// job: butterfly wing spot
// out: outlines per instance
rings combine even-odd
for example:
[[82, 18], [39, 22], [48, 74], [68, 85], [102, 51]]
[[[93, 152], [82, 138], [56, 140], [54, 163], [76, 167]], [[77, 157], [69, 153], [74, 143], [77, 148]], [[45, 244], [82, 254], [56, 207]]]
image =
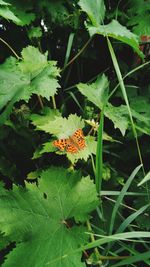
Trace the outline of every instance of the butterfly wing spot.
[[64, 151], [67, 145], [67, 139], [58, 139], [60, 140], [55, 140], [53, 143], [53, 145], [57, 148], [62, 151]]
[[71, 138], [77, 145], [80, 150], [84, 148], [86, 145], [85, 141], [85, 137], [83, 133], [82, 129], [78, 129], [73, 135]]
[[78, 152], [78, 148], [73, 144], [71, 142], [67, 144], [69, 145], [66, 146], [66, 151], [72, 153], [77, 153]]
[[80, 150], [84, 149], [85, 145], [86, 147], [85, 139], [82, 129], [77, 129], [79, 130], [76, 130], [74, 134], [67, 139], [59, 139], [54, 141], [53, 144], [55, 147], [62, 151], [66, 150], [66, 152], [72, 153], [76, 153]]

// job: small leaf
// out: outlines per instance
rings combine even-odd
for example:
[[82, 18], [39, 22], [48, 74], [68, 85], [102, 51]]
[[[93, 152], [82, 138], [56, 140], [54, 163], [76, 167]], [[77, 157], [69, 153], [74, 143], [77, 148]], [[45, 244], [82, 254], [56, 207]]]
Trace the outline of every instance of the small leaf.
[[0, 16], [8, 20], [11, 20], [16, 23], [19, 23], [20, 21], [14, 14], [10, 9], [9, 11], [9, 8], [5, 6], [1, 7], [0, 8]]
[[35, 38], [40, 38], [42, 35], [42, 31], [40, 27], [31, 27], [29, 30], [28, 35], [30, 39]]
[[118, 107], [113, 106], [112, 104], [108, 103], [106, 107], [105, 106], [105, 110], [104, 113], [106, 117], [110, 119], [113, 123], [115, 128], [118, 128], [121, 132], [124, 137], [126, 131], [128, 127], [130, 122], [128, 114], [127, 107], [124, 105], [122, 105]]
[[107, 77], [103, 74], [104, 75], [99, 75], [97, 79], [94, 83], [90, 84], [86, 84], [82, 83], [78, 84], [77, 87], [82, 94], [87, 97], [89, 101], [90, 101], [94, 104], [99, 108], [101, 109], [103, 106], [107, 98], [108, 94], [108, 89], [109, 83]]
[[93, 1], [89, 0], [80, 0], [78, 4], [79, 4], [83, 11], [87, 13], [91, 21], [94, 26], [99, 26], [99, 24], [103, 22], [105, 14], [105, 8], [104, 1], [102, 0], [97, 0]]

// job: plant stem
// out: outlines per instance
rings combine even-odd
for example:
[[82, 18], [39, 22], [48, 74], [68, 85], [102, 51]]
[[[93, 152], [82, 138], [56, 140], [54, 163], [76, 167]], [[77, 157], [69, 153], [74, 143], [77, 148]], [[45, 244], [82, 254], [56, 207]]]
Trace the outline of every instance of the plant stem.
[[55, 96], [52, 96], [52, 101], [54, 110], [55, 109], [57, 109], [56, 105]]
[[85, 44], [77, 54], [66, 64], [62, 70], [63, 71], [71, 64], [80, 56], [89, 44], [91, 42], [92, 38], [92, 36]]
[[[95, 238], [93, 234], [92, 233], [92, 228], [90, 223], [88, 219], [87, 221], [86, 224], [87, 222], [87, 227], [90, 232], [91, 232], [90, 237], [92, 242], [95, 241]], [[95, 247], [94, 250], [95, 255], [98, 262], [100, 259], [100, 254], [97, 247]], [[97, 266], [101, 266], [101, 263], [98, 263]]]
[[19, 57], [12, 47], [4, 40], [0, 37], [0, 41], [2, 42], [11, 50], [18, 60], [22, 58], [20, 57]]

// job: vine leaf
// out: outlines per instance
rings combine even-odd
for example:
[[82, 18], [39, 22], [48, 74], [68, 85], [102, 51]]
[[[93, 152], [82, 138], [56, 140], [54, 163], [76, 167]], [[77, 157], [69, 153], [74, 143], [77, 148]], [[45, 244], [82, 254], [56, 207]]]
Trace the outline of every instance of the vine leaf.
[[[0, 67], [0, 85], [1, 89], [0, 94], [0, 110], [6, 106], [1, 116], [0, 124], [4, 123], [7, 118], [11, 112], [13, 106], [16, 101], [23, 100], [28, 102], [32, 94], [36, 94], [46, 98], [49, 100], [49, 96], [54, 96], [57, 92], [57, 88], [59, 88], [58, 80], [57, 79], [59, 75], [59, 70], [56, 66], [56, 61], [47, 61], [47, 54], [44, 55], [39, 52], [37, 48], [31, 46], [27, 46], [29, 47], [23, 49], [22, 54], [23, 58], [21, 62], [14, 58], [12, 56], [4, 62]], [[9, 100], [11, 102], [8, 104]]]
[[[16, 242], [16, 246], [6, 257], [3, 267], [12, 266], [16, 264], [24, 267], [27, 266], [50, 266], [57, 267], [60, 265], [63, 267], [85, 266], [85, 264], [81, 262], [81, 253], [72, 254], [72, 256], [68, 258], [62, 257], [65, 255], [72, 252], [82, 245], [86, 244], [88, 235], [85, 234], [86, 228], [82, 225], [89, 217], [89, 213], [96, 208], [98, 201], [96, 193], [95, 186], [88, 176], [81, 179], [79, 172], [70, 172], [62, 168], [52, 168], [42, 172], [38, 187], [33, 184], [26, 184], [26, 188], [14, 186], [13, 190], [9, 191], [4, 189], [0, 189], [0, 208], [1, 212], [0, 221], [1, 230], [10, 242]], [[67, 228], [67, 220], [73, 218], [77, 223], [80, 222], [80, 226], [75, 224], [71, 227]]]
[[58, 110], [54, 110], [47, 108], [46, 108], [43, 115], [33, 114], [32, 114], [31, 118], [32, 122], [37, 128], [38, 130], [42, 130], [48, 133], [52, 134], [58, 138], [58, 139], [67, 138], [73, 134], [77, 129], [85, 127], [84, 126], [84, 121], [79, 117], [75, 114], [70, 114], [68, 118], [63, 118], [60, 114]]

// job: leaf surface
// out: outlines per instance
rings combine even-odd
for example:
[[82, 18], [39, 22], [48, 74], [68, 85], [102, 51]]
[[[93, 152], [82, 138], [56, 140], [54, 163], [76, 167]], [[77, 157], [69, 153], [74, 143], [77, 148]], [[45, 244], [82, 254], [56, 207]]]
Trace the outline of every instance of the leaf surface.
[[1, 231], [5, 233], [5, 237], [9, 239], [10, 242], [16, 241], [16, 247], [8, 254], [3, 266], [15, 266], [17, 261], [18, 266], [43, 266], [64, 267], [85, 266], [85, 264], [80, 262], [81, 256], [81, 252], [78, 253], [66, 259], [61, 257], [66, 254], [75, 250], [79, 247], [87, 242], [86, 228], [81, 225], [79, 226], [66, 227], [68, 219], [74, 218], [76, 222], [84, 222], [89, 216], [89, 212], [96, 208], [98, 202], [95, 187], [89, 177], [81, 178], [78, 172], [71, 173], [64, 169], [60, 168], [52, 168], [43, 172], [39, 181], [38, 187], [33, 184], [26, 184], [26, 188], [19, 188], [14, 186], [13, 191], [1, 190], [1, 199], [0, 206], [1, 214], [0, 221]]

